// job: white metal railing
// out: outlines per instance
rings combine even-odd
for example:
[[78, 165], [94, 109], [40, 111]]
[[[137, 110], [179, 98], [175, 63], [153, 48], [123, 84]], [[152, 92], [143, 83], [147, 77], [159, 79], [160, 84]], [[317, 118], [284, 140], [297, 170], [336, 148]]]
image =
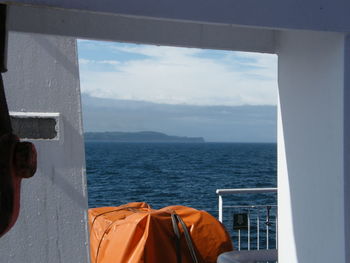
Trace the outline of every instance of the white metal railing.
[[277, 188], [239, 188], [235, 189], [218, 189], [217, 188], [216, 193], [218, 196], [219, 216], [219, 218], [218, 218], [220, 222], [223, 222], [223, 200], [222, 196], [224, 195], [235, 194], [250, 194], [265, 193], [269, 193], [273, 192], [277, 193]]
[[[244, 188], [240, 189], [217, 189], [216, 192], [218, 195], [219, 213], [219, 221], [223, 223], [223, 208], [229, 208], [237, 210], [240, 209], [240, 210], [244, 209], [246, 211], [244, 214], [246, 218], [247, 223], [246, 228], [247, 241], [246, 246], [247, 250], [251, 250], [251, 234], [252, 222], [256, 224], [256, 234], [254, 230], [254, 234], [256, 239], [256, 250], [260, 250], [260, 226], [262, 222], [260, 218], [263, 214], [260, 210], [265, 209], [265, 223], [263, 224], [265, 227], [265, 237], [266, 245], [265, 249], [270, 249], [269, 239], [270, 228], [273, 222], [272, 222], [271, 218], [275, 218], [275, 246], [277, 250], [278, 237], [277, 230], [278, 225], [277, 212], [277, 204], [250, 205], [237, 205], [223, 206], [223, 195], [246, 194], [273, 193], [277, 193], [277, 188]], [[238, 250], [241, 250], [241, 229], [238, 229], [237, 241], [238, 245]]]

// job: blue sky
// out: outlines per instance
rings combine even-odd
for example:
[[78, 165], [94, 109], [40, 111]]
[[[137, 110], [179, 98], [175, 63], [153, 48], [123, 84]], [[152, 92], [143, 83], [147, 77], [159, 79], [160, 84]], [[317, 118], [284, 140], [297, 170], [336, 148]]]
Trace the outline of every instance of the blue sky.
[[[93, 107], [94, 116], [85, 116], [85, 130], [102, 131], [109, 130], [132, 131], [150, 130], [154, 129], [174, 135], [206, 136], [212, 141], [273, 141], [275, 134], [275, 110], [269, 110], [261, 107], [275, 107], [277, 100], [277, 57], [273, 55], [252, 53], [184, 48], [79, 40], [78, 44], [81, 88], [83, 95], [83, 104], [87, 113]], [[123, 125], [118, 125], [118, 119], [113, 123], [100, 122], [97, 118], [101, 119], [106, 108], [101, 106], [104, 99], [109, 99], [109, 112], [118, 111], [123, 113]], [[222, 122], [216, 121], [220, 116], [205, 118], [207, 110], [208, 114], [214, 110], [209, 108], [218, 106], [233, 107], [223, 112], [240, 112], [245, 119], [225, 115]], [[146, 107], [137, 103], [139, 112], [128, 111], [128, 107], [112, 107], [113, 99], [115, 104], [124, 101], [140, 103], [152, 103]], [[172, 125], [170, 121], [176, 115], [175, 112], [182, 112], [181, 118], [177, 117], [173, 120], [176, 125]], [[147, 111], [155, 116], [147, 121]], [[186, 106], [202, 107], [199, 111]], [[164, 111], [168, 112], [169, 120], [164, 115]], [[138, 116], [146, 116], [143, 120], [139, 120]], [[267, 136], [261, 136], [261, 133], [271, 133]], [[221, 135], [217, 137], [213, 136], [213, 132]], [[232, 135], [239, 130], [241, 134]], [[220, 128], [227, 131], [219, 132]], [[242, 136], [249, 133], [250, 137]], [[200, 112], [196, 117], [194, 112]], [[247, 108], [235, 109], [243, 106]], [[157, 123], [158, 116], [161, 123]], [[173, 105], [170, 109], [167, 105]], [[264, 113], [260, 115], [262, 108]], [[96, 123], [102, 123], [99, 127]], [[191, 123], [188, 121], [190, 115]]]
[[244, 105], [276, 105], [277, 97], [277, 59], [275, 55], [259, 54], [225, 51], [217, 51], [189, 48], [183, 48], [103, 42], [80, 40], [79, 45], [79, 56], [82, 92], [95, 97], [135, 100], [171, 104], [206, 105], [227, 105], [231, 106]]

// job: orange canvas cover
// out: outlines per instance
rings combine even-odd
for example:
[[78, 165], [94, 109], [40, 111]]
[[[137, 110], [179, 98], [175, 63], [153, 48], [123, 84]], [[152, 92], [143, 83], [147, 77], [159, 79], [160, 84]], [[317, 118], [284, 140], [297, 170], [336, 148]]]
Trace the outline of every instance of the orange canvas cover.
[[[232, 243], [228, 234], [223, 225], [212, 216], [206, 212], [183, 206], [170, 206], [157, 210], [151, 209], [149, 205], [145, 203], [130, 203], [117, 207], [102, 207], [89, 209], [90, 247], [91, 261], [93, 263], [178, 263], [178, 258], [176, 246], [176, 236], [173, 229], [171, 214], [176, 213], [184, 222], [193, 242], [195, 252], [200, 263], [215, 263], [219, 254], [233, 250]], [[188, 248], [181, 225], [179, 223], [180, 235], [180, 250], [182, 263], [192, 263], [193, 261]]]

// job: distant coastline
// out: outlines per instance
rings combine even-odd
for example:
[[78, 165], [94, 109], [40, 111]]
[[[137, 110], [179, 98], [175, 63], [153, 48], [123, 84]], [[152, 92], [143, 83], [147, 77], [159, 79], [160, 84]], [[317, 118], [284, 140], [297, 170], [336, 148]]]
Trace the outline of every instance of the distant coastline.
[[159, 143], [205, 143], [204, 138], [200, 137], [189, 137], [173, 136], [158, 132], [150, 131], [143, 131], [141, 132], [86, 132], [84, 135], [86, 141], [102, 141], [125, 142], [131, 142], [144, 143], [148, 142]]

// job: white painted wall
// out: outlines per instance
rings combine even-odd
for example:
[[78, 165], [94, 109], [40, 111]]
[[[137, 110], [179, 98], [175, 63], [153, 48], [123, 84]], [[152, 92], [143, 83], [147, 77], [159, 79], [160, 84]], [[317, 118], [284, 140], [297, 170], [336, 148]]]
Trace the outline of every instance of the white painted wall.
[[81, 38], [127, 42], [163, 45], [205, 48], [233, 50], [262, 52], [271, 53], [275, 53], [275, 31], [270, 29], [260, 29], [222, 24], [212, 24], [189, 21], [173, 21], [165, 19], [151, 18], [117, 15], [102, 13], [95, 13], [81, 12], [74, 10], [65, 10], [40, 7], [9, 5], [8, 12], [8, 29], [14, 31], [77, 37]]
[[278, 50], [279, 60], [278, 70], [279, 96], [278, 127], [278, 194], [279, 216], [279, 262], [320, 263], [336, 262], [341, 263], [349, 262], [346, 256], [345, 237], [344, 232], [348, 223], [344, 221], [344, 212], [347, 208], [344, 204], [344, 134], [344, 105], [343, 101], [344, 89], [344, 38], [343, 34], [328, 33], [284, 31], [280, 33]]
[[80, 91], [76, 47], [76, 43], [74, 39], [49, 36], [10, 33], [9, 42], [8, 73], [5, 74], [5, 87], [10, 111], [49, 112], [60, 113], [59, 122], [59, 140], [39, 140], [34, 142], [38, 151], [38, 171], [34, 177], [23, 181], [22, 185], [21, 210], [18, 221], [14, 228], [0, 240], [0, 262], [13, 263], [23, 262], [29, 263], [88, 262], [88, 240], [86, 220], [87, 199], [85, 175], [85, 166], [81, 114]]
[[[131, 0], [127, 1], [123, 0], [20, 0], [12, 0], [11, 3], [17, 3], [59, 8], [70, 9], [93, 12], [116, 14], [144, 17], [150, 17], [161, 19], [202, 22], [263, 27], [301, 29], [350, 32], [350, 20], [349, 16], [350, 2], [347, 0], [334, 0], [330, 1], [322, 0], [244, 0], [155, 0]], [[10, 2], [6, 0], [0, 0], [0, 2]], [[94, 21], [98, 24], [104, 22], [100, 21]]]
[[[345, 50], [344, 36], [339, 33], [325, 33], [293, 31], [282, 31], [277, 35], [279, 62], [279, 90], [280, 94], [278, 134], [279, 240], [279, 262], [324, 263], [334, 262], [341, 263], [349, 262], [350, 258], [346, 245], [350, 241], [348, 196], [346, 174], [349, 169], [344, 160], [345, 154], [349, 154], [350, 143], [344, 146], [344, 121], [350, 118], [344, 112], [348, 106], [344, 97], [345, 87], [349, 80], [348, 74], [343, 74], [349, 67], [349, 59], [344, 60]], [[88, 257], [85, 212], [87, 205], [85, 186], [79, 83], [75, 41], [71, 39], [36, 35], [23, 35], [11, 33], [10, 38], [9, 73], [4, 77], [11, 111], [48, 111], [60, 113], [60, 136], [58, 141], [36, 141], [39, 152], [39, 170], [34, 178], [23, 183], [22, 209], [18, 224], [9, 234], [0, 240], [1, 262], [86, 262]], [[220, 12], [225, 12], [221, 22], [239, 21], [239, 24], [251, 23], [261, 26], [267, 25], [256, 11], [245, 17], [248, 1], [212, 2], [217, 10], [211, 9], [209, 3], [196, 15], [196, 1], [191, 1], [187, 10], [184, 1], [176, 2], [176, 9], [167, 9], [171, 4], [166, 0], [158, 9], [142, 8], [144, 3], [132, 6], [129, 2], [86, 1], [83, 7], [92, 11], [103, 11], [106, 6], [112, 12], [127, 8], [132, 14], [153, 16], [151, 20], [140, 17], [109, 16], [101, 13], [95, 14], [68, 11], [23, 7], [17, 8], [18, 14], [10, 19], [10, 29], [21, 31], [85, 37], [89, 38], [187, 46], [269, 52], [275, 52], [275, 30], [258, 29], [212, 24]], [[282, 6], [274, 1], [264, 7], [267, 1], [251, 2], [264, 9], [261, 14], [271, 14], [270, 26], [319, 28], [323, 30], [350, 30], [350, 21], [343, 13], [350, 4], [339, 0], [327, 6], [327, 12], [311, 12], [317, 8], [318, 1], [280, 1], [291, 14], [303, 13], [293, 16], [290, 24], [284, 24], [290, 16], [276, 10]], [[59, 6], [72, 8], [81, 1], [61, 1]], [[243, 12], [237, 16], [222, 6], [232, 7], [236, 3], [243, 4], [234, 12]], [[42, 0], [34, 3], [48, 3], [59, 5], [57, 1]], [[271, 3], [277, 4], [273, 13], [268, 8]], [[204, 20], [198, 24], [182, 20], [187, 18], [192, 21]], [[165, 20], [159, 20], [158, 14], [164, 15]], [[176, 22], [170, 12], [176, 16]]]

